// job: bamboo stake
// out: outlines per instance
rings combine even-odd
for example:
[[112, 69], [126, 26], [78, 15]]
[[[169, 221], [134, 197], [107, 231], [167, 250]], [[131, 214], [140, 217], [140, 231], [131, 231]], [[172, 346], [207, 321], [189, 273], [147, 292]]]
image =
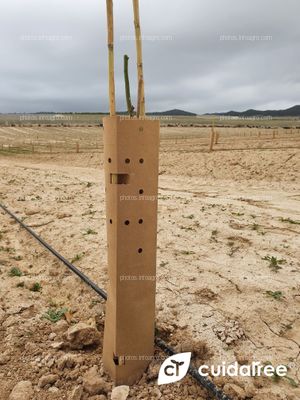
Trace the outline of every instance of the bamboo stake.
[[108, 62], [109, 66], [109, 95], [110, 111], [110, 115], [113, 116], [116, 114], [115, 97], [115, 90], [114, 67], [114, 35], [113, 12], [113, 0], [106, 0], [107, 10], [107, 16], [108, 38], [108, 50], [109, 58]]
[[144, 83], [143, 68], [142, 45], [142, 41], [140, 23], [139, 4], [139, 0], [133, 0], [134, 18], [135, 32], [136, 40], [137, 62], [138, 84], [139, 85], [138, 89], [138, 93], [137, 110], [141, 112], [137, 112], [137, 117], [145, 117], [145, 98]]
[[124, 55], [124, 70], [125, 88], [126, 95], [127, 109], [128, 113], [130, 117], [133, 117], [134, 115], [134, 107], [132, 104], [131, 99], [130, 86], [128, 68], [128, 63], [129, 59], [128, 55]]

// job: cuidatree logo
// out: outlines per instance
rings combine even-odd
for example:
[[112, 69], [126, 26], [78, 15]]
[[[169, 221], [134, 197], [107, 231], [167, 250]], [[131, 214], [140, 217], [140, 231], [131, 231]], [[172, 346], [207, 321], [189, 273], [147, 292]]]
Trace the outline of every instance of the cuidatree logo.
[[191, 352], [184, 353], [180, 353], [167, 358], [163, 363], [160, 368], [158, 379], [158, 385], [173, 383], [183, 379], [186, 375], [188, 371], [190, 365], [191, 357]]

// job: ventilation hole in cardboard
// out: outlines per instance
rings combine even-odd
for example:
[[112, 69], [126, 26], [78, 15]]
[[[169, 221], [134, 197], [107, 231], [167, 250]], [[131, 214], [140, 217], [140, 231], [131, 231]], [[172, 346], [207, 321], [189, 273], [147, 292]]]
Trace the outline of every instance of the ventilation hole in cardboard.
[[112, 219], [109, 220], [110, 224], [112, 224], [113, 223]]
[[144, 128], [143, 127], [139, 127], [139, 132], [143, 132], [144, 130]]
[[129, 182], [129, 174], [110, 174], [110, 183], [113, 184], [128, 184]]
[[125, 161], [126, 164], [129, 164], [130, 163], [130, 159], [128, 158], [126, 158]]
[[111, 163], [112, 161], [112, 159], [110, 158], [108, 158], [108, 162]]
[[130, 223], [129, 219], [128, 221], [127, 219], [124, 223], [126, 224], [124, 225], [129, 225]]
[[138, 223], [139, 221], [139, 224], [143, 224], [144, 220], [143, 222], [143, 219], [139, 219]]
[[139, 191], [139, 194], [143, 194], [144, 192], [143, 188], [142, 190], [141, 188]]
[[144, 159], [142, 158], [139, 160], [140, 164], [143, 164], [144, 163]]
[[143, 251], [142, 247], [141, 249], [140, 247], [138, 250], [138, 253], [142, 253]]
[[119, 357], [115, 355], [113, 355], [113, 361], [115, 365], [119, 365]]

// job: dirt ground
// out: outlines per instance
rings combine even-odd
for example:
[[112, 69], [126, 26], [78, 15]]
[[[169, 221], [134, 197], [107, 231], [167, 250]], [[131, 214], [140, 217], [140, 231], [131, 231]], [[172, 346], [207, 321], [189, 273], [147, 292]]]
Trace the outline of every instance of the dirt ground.
[[[241, 135], [226, 137], [216, 151], [208, 153], [202, 138], [194, 133], [186, 139], [170, 128], [163, 131], [160, 159], [157, 289], [157, 325], [161, 335], [179, 351], [194, 350], [196, 364], [218, 365], [224, 361], [245, 364], [255, 361], [288, 366], [288, 378], [218, 378], [213, 380], [234, 399], [277, 400], [300, 400], [300, 329], [300, 157], [299, 140], [260, 138], [248, 140]], [[34, 400], [78, 399], [88, 372], [96, 365], [104, 386], [103, 393], [96, 395], [83, 391], [82, 399], [110, 399], [113, 385], [103, 370], [101, 359], [102, 343], [81, 349], [70, 348], [65, 343], [66, 330], [76, 322], [85, 322], [96, 327], [102, 338], [105, 308], [104, 302], [44, 249], [1, 210], [0, 218], [0, 400], [7, 400], [13, 388], [20, 381], [32, 382]], [[0, 201], [43, 237], [49, 243], [102, 287], [106, 289], [107, 273], [103, 165], [103, 152], [63, 153], [63, 147], [59, 153], [0, 153]], [[178, 384], [157, 387], [156, 381], [159, 362], [154, 362], [138, 384], [130, 388], [129, 399], [210, 399], [209, 395], [188, 376]], [[45, 318], [54, 309], [61, 320], [55, 323]], [[54, 378], [43, 386], [40, 379], [50, 375]]]

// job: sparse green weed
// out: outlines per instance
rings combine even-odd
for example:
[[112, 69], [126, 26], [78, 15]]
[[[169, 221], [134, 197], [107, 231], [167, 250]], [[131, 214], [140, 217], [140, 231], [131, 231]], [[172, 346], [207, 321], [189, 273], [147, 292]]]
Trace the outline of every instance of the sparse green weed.
[[9, 273], [9, 275], [12, 277], [21, 277], [23, 275], [22, 271], [18, 268], [16, 267], [12, 267]]
[[281, 301], [283, 297], [283, 292], [279, 291], [266, 291], [266, 294], [276, 300]]
[[73, 263], [77, 261], [81, 260], [85, 253], [79, 253], [78, 255], [77, 253], [71, 261], [71, 263]]
[[262, 258], [262, 259], [269, 262], [269, 268], [271, 268], [274, 272], [278, 272], [281, 268], [282, 269], [281, 265], [286, 263], [286, 260], [284, 259], [277, 259], [276, 257], [272, 256], [266, 256]]
[[41, 283], [35, 282], [30, 289], [31, 291], [36, 292], [40, 292], [42, 288], [40, 284]]
[[97, 235], [97, 232], [90, 228], [89, 228], [82, 234], [85, 235]]
[[159, 266], [162, 267], [164, 267], [170, 263], [166, 261], [162, 261]]
[[54, 323], [58, 322], [68, 311], [68, 309], [67, 308], [63, 308], [59, 309], [49, 308], [43, 316], [43, 318], [44, 318]]

